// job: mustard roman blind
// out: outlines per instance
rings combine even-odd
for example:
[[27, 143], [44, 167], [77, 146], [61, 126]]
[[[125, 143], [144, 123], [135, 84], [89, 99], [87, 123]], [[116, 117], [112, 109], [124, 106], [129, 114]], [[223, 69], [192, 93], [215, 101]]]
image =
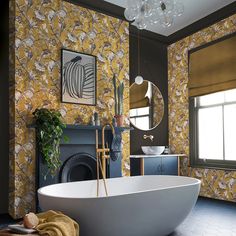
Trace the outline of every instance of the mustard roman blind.
[[148, 88], [148, 83], [149, 82], [145, 81], [140, 85], [135, 84], [133, 86], [132, 84], [130, 95], [130, 109], [140, 108], [149, 106], [149, 98], [144, 96], [146, 95]]
[[189, 58], [189, 82], [188, 86], [189, 90], [189, 97], [199, 96], [216, 92], [231, 89], [236, 88], [236, 34], [234, 36], [199, 50], [194, 52], [190, 53]]

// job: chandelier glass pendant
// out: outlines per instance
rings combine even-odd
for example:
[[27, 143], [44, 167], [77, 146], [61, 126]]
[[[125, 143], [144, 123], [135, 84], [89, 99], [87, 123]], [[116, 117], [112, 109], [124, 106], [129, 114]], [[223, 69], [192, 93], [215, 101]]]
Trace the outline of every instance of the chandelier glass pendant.
[[179, 0], [127, 0], [127, 7], [124, 12], [124, 14], [125, 18], [129, 21], [133, 21], [135, 26], [139, 29], [142, 30], [142, 29], [146, 29], [149, 24], [152, 25], [158, 23], [162, 25], [164, 27], [168, 27], [172, 25], [174, 17], [180, 16], [182, 15], [184, 11], [184, 7], [183, 3]]

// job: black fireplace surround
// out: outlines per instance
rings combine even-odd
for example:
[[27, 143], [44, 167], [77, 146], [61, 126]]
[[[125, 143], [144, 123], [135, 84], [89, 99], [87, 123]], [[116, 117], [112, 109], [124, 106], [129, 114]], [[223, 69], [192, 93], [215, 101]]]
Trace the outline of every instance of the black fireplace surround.
[[[62, 137], [60, 148], [60, 158], [62, 163], [60, 168], [53, 178], [49, 173], [46, 177], [44, 177], [48, 170], [39, 151], [37, 151], [36, 174], [36, 190], [41, 187], [53, 184], [67, 182], [79, 181], [96, 179], [97, 174], [96, 167], [96, 128], [98, 131], [99, 140], [98, 142], [101, 146], [101, 134], [102, 126], [95, 126], [67, 125], [63, 132], [63, 136], [67, 136], [70, 140], [66, 143]], [[113, 137], [112, 132], [110, 128], [106, 128], [105, 133], [105, 141], [108, 145], [111, 151], [110, 154], [111, 158], [107, 162], [107, 178], [121, 177], [121, 170], [122, 152], [118, 150], [112, 151], [112, 145]], [[121, 133], [126, 130], [129, 130], [129, 128], [119, 127], [115, 127], [116, 137], [121, 137]]]

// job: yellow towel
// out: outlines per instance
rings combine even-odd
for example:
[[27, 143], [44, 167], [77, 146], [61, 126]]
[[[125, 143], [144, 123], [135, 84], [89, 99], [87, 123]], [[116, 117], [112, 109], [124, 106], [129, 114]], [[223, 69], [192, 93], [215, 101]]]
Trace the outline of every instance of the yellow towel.
[[58, 212], [50, 210], [50, 211], [45, 212], [37, 214], [37, 215], [39, 219], [39, 224], [36, 228], [37, 231], [38, 229], [39, 234], [45, 236], [79, 236], [79, 227], [77, 223], [73, 220], [60, 212]]

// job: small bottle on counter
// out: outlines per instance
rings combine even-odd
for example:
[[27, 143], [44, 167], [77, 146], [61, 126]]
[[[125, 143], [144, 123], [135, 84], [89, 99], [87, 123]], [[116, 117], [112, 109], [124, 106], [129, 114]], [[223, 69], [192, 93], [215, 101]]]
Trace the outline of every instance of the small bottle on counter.
[[170, 150], [168, 146], [165, 146], [165, 148], [163, 154], [170, 154]]

